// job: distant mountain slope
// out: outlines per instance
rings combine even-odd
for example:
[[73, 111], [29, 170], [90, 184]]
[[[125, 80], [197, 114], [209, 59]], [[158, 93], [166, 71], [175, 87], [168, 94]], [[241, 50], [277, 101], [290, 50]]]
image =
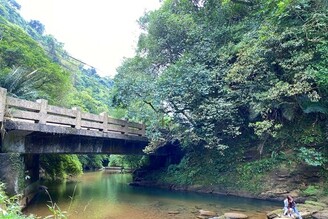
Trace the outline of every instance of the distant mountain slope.
[[32, 71], [36, 69], [47, 78], [47, 89], [45, 85], [36, 89], [41, 89], [41, 97], [46, 98], [50, 98], [52, 102], [57, 102], [57, 104], [68, 106], [78, 106], [85, 111], [96, 113], [104, 111], [109, 111], [110, 105], [110, 95], [113, 82], [109, 77], [101, 77], [97, 74], [96, 69], [88, 68], [81, 62], [77, 59], [70, 56], [64, 48], [64, 44], [58, 41], [54, 36], [45, 34], [45, 26], [40, 22], [36, 20], [27, 21], [19, 15], [20, 5], [14, 0], [0, 0], [0, 35], [3, 39], [0, 43], [0, 74], [3, 78], [15, 67], [23, 67]]

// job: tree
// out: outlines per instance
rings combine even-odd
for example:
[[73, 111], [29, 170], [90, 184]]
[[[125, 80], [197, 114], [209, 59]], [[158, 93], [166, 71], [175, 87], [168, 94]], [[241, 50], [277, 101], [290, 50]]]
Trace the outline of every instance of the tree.
[[[196, 1], [180, 1], [166, 0], [159, 10], [145, 14], [139, 21], [143, 32], [140, 36], [136, 56], [124, 62], [115, 78], [116, 102], [130, 111], [137, 102], [142, 114], [146, 114], [144, 108], [154, 110], [148, 117], [143, 117], [148, 124], [153, 124], [149, 136], [156, 142], [177, 138], [188, 147], [195, 144], [213, 148], [224, 149], [244, 139], [256, 139], [256, 144], [264, 146], [269, 140], [280, 141], [287, 127], [298, 118], [307, 117], [309, 123], [318, 123], [318, 116], [325, 119], [325, 104], [322, 98], [326, 96], [326, 69], [325, 65], [327, 33], [327, 4], [323, 1], [279, 1], [275, 0], [265, 1], [216, 1], [208, 0], [201, 3]], [[170, 121], [164, 127], [160, 121]]]
[[41, 35], [43, 35], [44, 31], [45, 31], [45, 27], [40, 21], [36, 20], [31, 20], [28, 24]]
[[13, 7], [18, 10], [22, 9], [21, 8], [21, 5], [16, 2], [18, 1], [12, 0], [8, 0], [8, 3]]

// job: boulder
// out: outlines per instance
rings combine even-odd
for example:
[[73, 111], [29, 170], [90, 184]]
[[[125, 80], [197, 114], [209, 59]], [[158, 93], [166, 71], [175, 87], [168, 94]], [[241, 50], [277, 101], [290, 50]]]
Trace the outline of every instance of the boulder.
[[279, 215], [273, 212], [271, 212], [267, 214], [267, 219], [272, 219], [280, 217], [279, 216]]
[[272, 211], [268, 213], [267, 214], [267, 218], [270, 219], [278, 218], [282, 216], [283, 212], [283, 211], [282, 209], [278, 209], [273, 211]]
[[248, 218], [248, 216], [244, 214], [240, 213], [230, 212], [229, 213], [225, 213], [224, 215], [226, 219], [244, 219]]
[[328, 219], [328, 210], [322, 210], [324, 211], [320, 211], [312, 215], [314, 219]]
[[316, 212], [306, 211], [302, 211], [301, 213], [300, 211], [300, 216], [301, 214], [302, 218], [307, 219], [308, 218], [312, 218], [312, 215]]

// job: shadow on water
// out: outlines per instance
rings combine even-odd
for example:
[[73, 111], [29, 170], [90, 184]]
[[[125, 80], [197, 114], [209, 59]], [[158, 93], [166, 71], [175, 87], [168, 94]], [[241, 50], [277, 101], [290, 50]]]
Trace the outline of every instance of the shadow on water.
[[[127, 218], [141, 219], [148, 218], [195, 218], [199, 209], [214, 211], [219, 215], [227, 212], [236, 211], [245, 213], [251, 218], [257, 219], [264, 218], [266, 212], [280, 207], [281, 203], [229, 196], [223, 196], [185, 192], [170, 191], [156, 188], [134, 187], [127, 185], [133, 178], [128, 174], [109, 174], [105, 172], [94, 172], [86, 173], [73, 181], [59, 182], [42, 182], [48, 189], [54, 202], [58, 204], [62, 210], [68, 211], [69, 218], [91, 218], [89, 219], [116, 218], [122, 219]], [[26, 210], [25, 214], [35, 214], [39, 216], [48, 216], [50, 213], [46, 205], [49, 199], [45, 192], [39, 192], [31, 204]], [[168, 214], [171, 211], [180, 212], [174, 216]]]

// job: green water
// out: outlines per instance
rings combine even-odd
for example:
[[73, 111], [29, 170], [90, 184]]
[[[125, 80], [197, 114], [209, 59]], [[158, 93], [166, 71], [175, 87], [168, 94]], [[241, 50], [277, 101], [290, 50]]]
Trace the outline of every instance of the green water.
[[[85, 173], [74, 181], [58, 183], [42, 183], [47, 187], [52, 199], [63, 211], [67, 211], [69, 218], [76, 219], [146, 219], [177, 218], [181, 219], [186, 218], [196, 218], [198, 214], [199, 209], [214, 211], [220, 215], [226, 212], [238, 212], [246, 214], [251, 218], [255, 219], [264, 219], [266, 212], [280, 207], [282, 203], [255, 200], [230, 196], [220, 196], [214, 195], [171, 191], [152, 188], [134, 187], [127, 185], [133, 178], [128, 174], [110, 174], [105, 171], [101, 172], [97, 172]], [[39, 192], [34, 200], [24, 213], [29, 214], [33, 214], [44, 217], [50, 214], [46, 204], [49, 204], [49, 198], [45, 192]], [[169, 211], [178, 211], [179, 213], [175, 215], [170, 215]]]

